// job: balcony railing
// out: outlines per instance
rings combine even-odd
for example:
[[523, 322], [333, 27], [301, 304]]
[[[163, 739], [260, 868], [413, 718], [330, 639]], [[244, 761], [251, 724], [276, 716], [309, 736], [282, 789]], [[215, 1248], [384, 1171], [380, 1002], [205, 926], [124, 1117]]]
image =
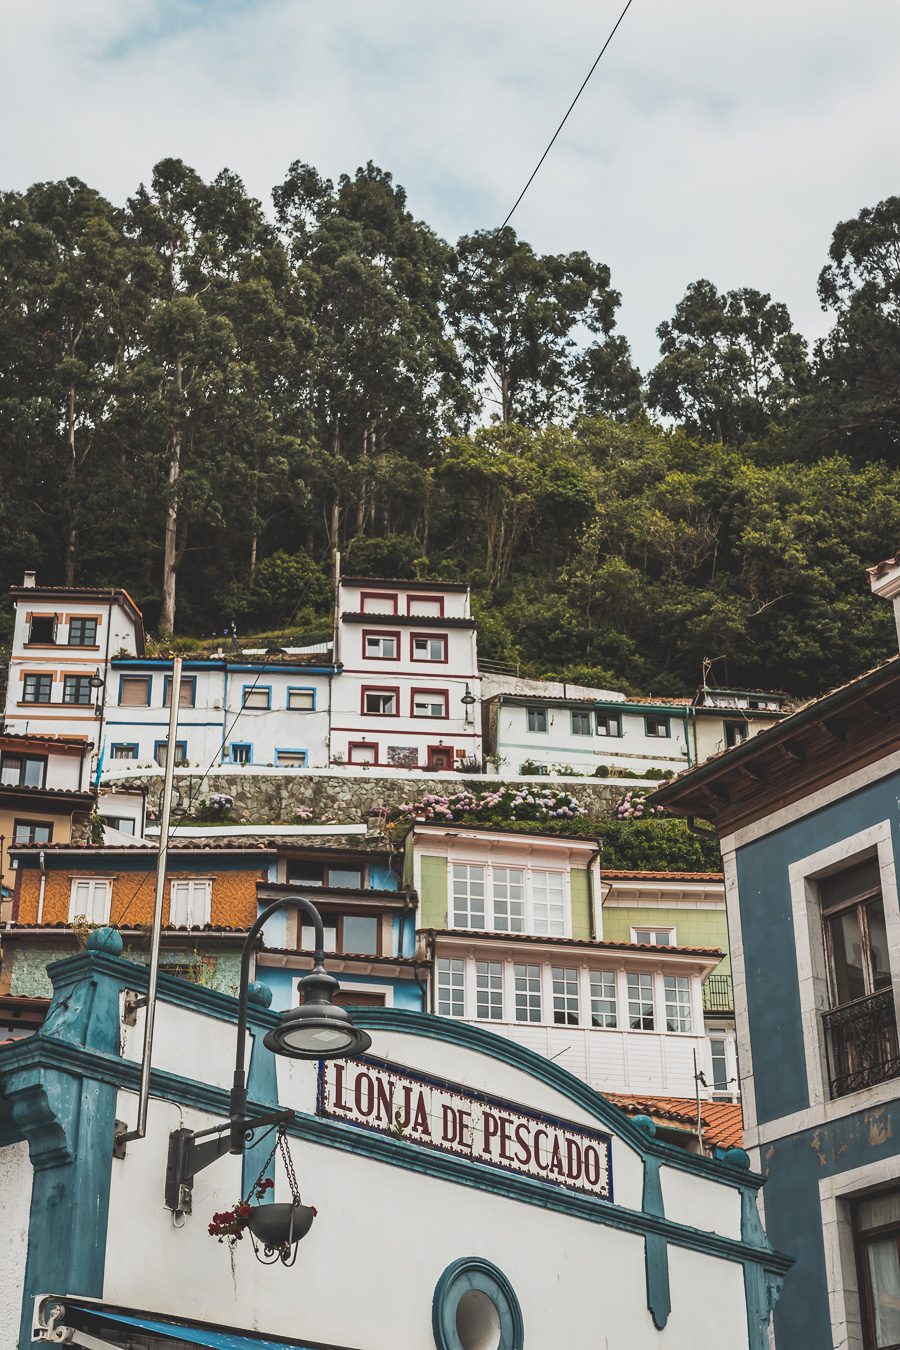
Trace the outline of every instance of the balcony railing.
[[892, 989], [885, 989], [875, 994], [823, 1013], [830, 1093], [833, 1099], [896, 1077], [900, 1076], [900, 1058]]
[[711, 974], [703, 983], [702, 987], [704, 1012], [713, 1012], [730, 1013], [734, 1010], [733, 987], [732, 976], [724, 974]]

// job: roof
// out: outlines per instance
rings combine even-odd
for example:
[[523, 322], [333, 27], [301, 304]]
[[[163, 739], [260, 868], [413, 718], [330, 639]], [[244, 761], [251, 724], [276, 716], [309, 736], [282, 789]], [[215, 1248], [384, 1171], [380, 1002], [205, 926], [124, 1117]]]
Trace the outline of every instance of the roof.
[[48, 745], [52, 748], [70, 748], [82, 751], [92, 747], [94, 743], [85, 736], [69, 735], [47, 732], [38, 733], [30, 732], [16, 732], [3, 729], [0, 733], [0, 742], [10, 741], [25, 742], [32, 745]]
[[893, 556], [880, 562], [873, 566], [866, 569], [866, 574], [870, 581], [876, 579], [896, 566], [900, 565], [900, 549]]
[[[165, 924], [161, 926], [163, 933], [169, 935], [188, 934], [192, 936], [202, 935], [221, 937], [232, 936], [243, 939], [247, 934], [250, 925], [230, 925], [208, 924], [200, 926], [187, 927]], [[49, 932], [74, 934], [74, 929], [68, 921], [43, 922], [39, 924], [25, 924], [13, 921], [3, 924], [3, 938], [22, 936], [35, 936]], [[123, 933], [141, 935], [147, 935], [147, 925], [138, 923], [117, 923], [113, 925]]]
[[[135, 838], [133, 843], [108, 846], [79, 841], [53, 843], [17, 844], [9, 846], [9, 852], [33, 857], [42, 852], [61, 854], [69, 852], [81, 854], [89, 853], [98, 856], [123, 853], [145, 853], [156, 859], [159, 845]], [[226, 852], [230, 854], [243, 852], [264, 855], [274, 855], [275, 847], [271, 841], [243, 842], [222, 840], [218, 841], [201, 841], [193, 845], [169, 844], [168, 853], [187, 856], [199, 853], [211, 853]]]
[[630, 943], [602, 940], [578, 939], [554, 936], [467, 929], [417, 929], [418, 933], [429, 933], [436, 937], [447, 937], [465, 940], [478, 939], [530, 945], [574, 947], [587, 950], [652, 953], [658, 956], [701, 956], [719, 959], [724, 955], [717, 947], [663, 946], [651, 944]]
[[610, 879], [631, 879], [651, 882], [656, 881], [706, 881], [720, 883], [724, 883], [724, 872], [645, 871], [621, 869], [607, 869], [601, 868], [601, 880]]
[[[73, 805], [92, 806], [95, 797], [91, 790], [53, 788], [45, 787], [34, 787], [26, 785], [0, 784], [0, 794], [6, 794], [29, 798], [39, 801], [44, 801], [48, 799], [58, 800], [62, 803], [68, 802]], [[51, 845], [41, 845], [40, 847], [51, 847]]]
[[476, 621], [471, 618], [436, 616], [400, 615], [392, 613], [354, 612], [345, 611], [341, 615], [342, 621], [352, 624], [373, 624], [376, 620], [379, 627], [419, 627], [431, 630], [448, 628], [471, 629], [476, 628]]
[[[629, 1115], [644, 1114], [663, 1124], [671, 1123], [686, 1129], [696, 1130], [697, 1106], [693, 1099], [648, 1096], [605, 1092], [601, 1094]], [[742, 1146], [742, 1109], [739, 1103], [703, 1101], [701, 1105], [701, 1118], [705, 1142], [724, 1149]]]
[[854, 679], [805, 704], [752, 737], [683, 772], [649, 793], [649, 802], [683, 814], [701, 816], [715, 821], [718, 827], [730, 830], [759, 818], [882, 757], [900, 743], [900, 656], [893, 656]]
[[380, 588], [386, 586], [395, 586], [428, 592], [467, 592], [470, 588], [468, 583], [431, 580], [346, 576], [340, 578], [340, 584], [348, 586], [374, 586]]
[[[549, 831], [544, 834], [529, 827], [540, 823], [536, 821], [513, 821], [494, 824], [469, 823], [461, 821], [445, 820], [429, 820], [416, 818], [413, 823], [413, 832], [433, 830], [444, 836], [452, 831], [460, 831], [476, 833], [510, 835], [518, 839], [551, 840], [557, 844], [588, 844], [597, 850], [599, 842], [594, 834], [559, 834]], [[573, 815], [572, 820], [576, 821], [580, 818]], [[525, 826], [530, 828], [521, 829], [516, 826]]]

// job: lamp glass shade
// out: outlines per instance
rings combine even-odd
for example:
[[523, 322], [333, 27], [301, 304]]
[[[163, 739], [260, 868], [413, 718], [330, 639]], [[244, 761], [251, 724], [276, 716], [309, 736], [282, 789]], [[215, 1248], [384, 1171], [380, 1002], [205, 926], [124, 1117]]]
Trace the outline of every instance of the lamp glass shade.
[[280, 1022], [265, 1035], [264, 1044], [275, 1053], [289, 1057], [314, 1060], [347, 1057], [363, 1053], [371, 1047], [371, 1039], [366, 1032], [356, 1027], [343, 1009], [335, 1005], [302, 1005], [283, 1014]]

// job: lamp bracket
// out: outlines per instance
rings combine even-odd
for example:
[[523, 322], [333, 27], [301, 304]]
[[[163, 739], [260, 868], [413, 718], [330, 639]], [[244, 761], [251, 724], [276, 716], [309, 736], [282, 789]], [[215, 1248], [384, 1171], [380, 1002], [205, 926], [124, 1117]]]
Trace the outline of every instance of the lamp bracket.
[[137, 1011], [147, 1006], [148, 1000], [146, 995], [142, 995], [133, 990], [126, 990], [124, 996], [122, 1018], [123, 1026], [135, 1026], [137, 1022]]
[[261, 1116], [223, 1122], [204, 1131], [196, 1132], [186, 1128], [180, 1128], [170, 1132], [165, 1187], [165, 1206], [177, 1213], [190, 1214], [192, 1207], [192, 1190], [195, 1176], [230, 1150], [236, 1127], [243, 1141], [247, 1133], [265, 1125], [286, 1123], [295, 1114], [290, 1110], [281, 1110]]

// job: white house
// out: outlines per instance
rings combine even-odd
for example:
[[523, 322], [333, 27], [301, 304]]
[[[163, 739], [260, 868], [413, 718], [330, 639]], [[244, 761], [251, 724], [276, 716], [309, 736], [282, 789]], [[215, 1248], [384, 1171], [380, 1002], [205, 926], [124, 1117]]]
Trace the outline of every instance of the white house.
[[334, 660], [343, 670], [333, 689], [331, 756], [333, 762], [448, 771], [458, 767], [461, 761], [481, 761], [481, 735], [475, 622], [471, 616], [469, 587], [463, 583], [355, 578], [341, 578], [338, 590]]
[[[220, 1350], [540, 1350], [563, 1347], [628, 1350], [766, 1350], [769, 1313], [791, 1261], [770, 1248], [755, 1203], [764, 1178], [749, 1171], [746, 1153], [734, 1148], [720, 1161], [693, 1155], [660, 1141], [646, 1117], [630, 1119], [564, 1068], [479, 1028], [392, 1008], [356, 1008], [351, 1015], [372, 1039], [363, 1057], [308, 1062], [275, 1054], [265, 1042], [287, 1016], [252, 1003], [248, 1023], [248, 1116], [266, 1121], [228, 1152], [228, 1105], [236, 1048], [236, 1000], [172, 977], [161, 978], [146, 1135], [114, 1150], [114, 1138], [135, 1126], [144, 1013], [135, 997], [147, 988], [146, 969], [91, 947], [51, 967], [55, 997], [42, 1032], [0, 1047], [0, 1172], [4, 1197], [4, 1277], [0, 1287], [0, 1350], [27, 1350], [36, 1341], [91, 1349], [178, 1350], [186, 1344]], [[302, 1241], [266, 1251], [246, 1227], [232, 1250], [208, 1231], [211, 1220], [247, 1196], [252, 1224], [276, 1217], [265, 1203], [289, 1204], [295, 1193], [307, 1207]], [[270, 1122], [276, 1112], [285, 1116], [284, 1154]], [[257, 1204], [255, 1181], [272, 1182]]]

